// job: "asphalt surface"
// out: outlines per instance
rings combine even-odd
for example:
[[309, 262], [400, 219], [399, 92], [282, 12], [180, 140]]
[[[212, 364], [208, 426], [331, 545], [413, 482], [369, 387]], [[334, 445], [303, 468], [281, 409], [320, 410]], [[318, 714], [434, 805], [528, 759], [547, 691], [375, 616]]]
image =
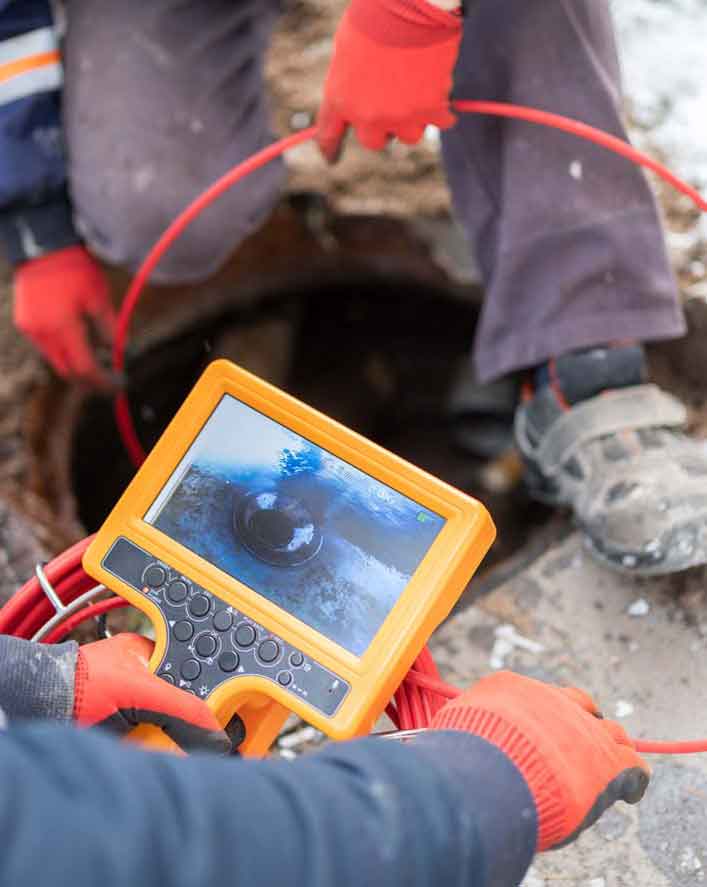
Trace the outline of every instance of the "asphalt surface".
[[[499, 666], [538, 678], [587, 689], [599, 701], [605, 716], [618, 720], [633, 737], [674, 740], [707, 737], [707, 654], [706, 573], [701, 570], [662, 579], [643, 580], [616, 574], [593, 562], [584, 551], [577, 533], [560, 541], [478, 603], [451, 618], [434, 636], [433, 653], [449, 679], [459, 685], [468, 684]], [[538, 857], [524, 881], [524, 887], [695, 887], [707, 881], [707, 754], [681, 757], [649, 756], [654, 778], [642, 803], [636, 808], [619, 803], [571, 847]]]

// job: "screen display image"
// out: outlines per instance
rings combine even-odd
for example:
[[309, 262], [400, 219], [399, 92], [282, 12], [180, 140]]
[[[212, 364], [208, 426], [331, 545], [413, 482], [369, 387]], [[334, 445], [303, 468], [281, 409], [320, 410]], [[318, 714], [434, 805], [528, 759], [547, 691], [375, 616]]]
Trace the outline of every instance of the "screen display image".
[[363, 655], [445, 523], [445, 519], [231, 396], [225, 394], [145, 517], [146, 522], [352, 653]]

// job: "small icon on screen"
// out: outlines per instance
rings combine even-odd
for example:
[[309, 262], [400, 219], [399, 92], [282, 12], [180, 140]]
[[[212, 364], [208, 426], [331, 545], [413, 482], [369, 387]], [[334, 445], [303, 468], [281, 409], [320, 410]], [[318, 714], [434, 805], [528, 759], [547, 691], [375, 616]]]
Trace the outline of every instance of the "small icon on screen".
[[417, 517], [417, 521], [421, 523], [425, 523], [429, 520], [429, 516], [427, 513], [423, 512], [418, 512]]

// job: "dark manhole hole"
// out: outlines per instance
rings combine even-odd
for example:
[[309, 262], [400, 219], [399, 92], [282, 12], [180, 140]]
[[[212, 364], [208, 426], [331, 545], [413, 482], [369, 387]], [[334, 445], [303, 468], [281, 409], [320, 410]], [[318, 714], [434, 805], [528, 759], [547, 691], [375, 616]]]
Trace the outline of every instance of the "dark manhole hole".
[[[154, 346], [128, 362], [128, 395], [140, 438], [147, 449], [154, 444], [205, 366], [218, 355], [218, 341], [228, 331], [280, 317], [291, 324], [294, 341], [292, 368], [284, 387], [291, 393], [443, 479], [483, 499], [502, 531], [486, 566], [506, 556], [525, 541], [529, 527], [545, 521], [546, 513], [528, 502], [521, 490], [499, 497], [479, 491], [478, 478], [481, 463], [456, 447], [445, 409], [450, 387], [462, 362], [468, 358], [478, 315], [478, 306], [459, 299], [446, 286], [436, 287], [413, 278], [366, 273], [359, 276], [310, 282], [303, 289], [270, 293], [256, 308], [228, 310], [193, 325], [191, 329]], [[88, 531], [96, 531], [134, 473], [117, 434], [110, 400], [97, 395], [87, 400], [75, 426], [71, 471], [80, 519]], [[227, 354], [238, 363], [238, 354]]]

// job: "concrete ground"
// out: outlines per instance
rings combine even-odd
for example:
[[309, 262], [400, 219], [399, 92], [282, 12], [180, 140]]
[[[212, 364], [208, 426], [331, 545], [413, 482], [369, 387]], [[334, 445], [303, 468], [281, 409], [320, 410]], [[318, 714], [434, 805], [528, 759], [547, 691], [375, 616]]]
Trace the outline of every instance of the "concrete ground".
[[[431, 648], [449, 680], [462, 687], [495, 668], [504, 667], [536, 678], [586, 688], [599, 702], [605, 715], [619, 721], [633, 737], [660, 739], [689, 739], [707, 736], [707, 707], [704, 703], [707, 672], [707, 609], [704, 605], [707, 577], [703, 570], [663, 579], [636, 579], [612, 573], [588, 558], [577, 533], [569, 533], [549, 547], [541, 556], [470, 607], [454, 615], [435, 635]], [[644, 800], [636, 809], [619, 803], [570, 848], [540, 856], [523, 882], [526, 887], [691, 887], [703, 884], [707, 876], [707, 755], [676, 758], [650, 756], [654, 776]]]

